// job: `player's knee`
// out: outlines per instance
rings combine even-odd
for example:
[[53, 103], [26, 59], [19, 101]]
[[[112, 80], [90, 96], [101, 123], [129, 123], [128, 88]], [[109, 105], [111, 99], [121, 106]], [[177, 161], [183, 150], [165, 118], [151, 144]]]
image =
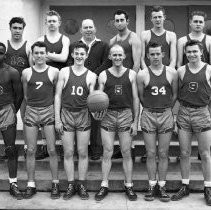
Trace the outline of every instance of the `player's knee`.
[[105, 147], [107, 148], [104, 148], [103, 154], [103, 158], [106, 159], [111, 159], [111, 158], [113, 154], [113, 148]]
[[156, 157], [156, 151], [147, 151], [147, 158], [150, 159], [155, 159]]
[[163, 151], [162, 150], [158, 151], [159, 160], [160, 159], [168, 159], [168, 152], [167, 151]]
[[27, 150], [27, 157], [31, 156], [35, 156], [36, 151], [35, 147], [28, 147]]
[[191, 154], [191, 151], [186, 150], [182, 150], [180, 155], [182, 159], [189, 158]]
[[129, 158], [127, 159], [131, 158], [131, 148], [125, 148], [121, 150], [123, 158]]
[[17, 156], [18, 155], [18, 151], [15, 145], [11, 145], [13, 146], [7, 146], [5, 149], [5, 153], [8, 157], [8, 159], [15, 159]]
[[88, 156], [88, 152], [87, 151], [83, 149], [79, 149], [78, 152], [79, 158], [82, 159], [86, 159]]
[[67, 150], [69, 151], [65, 151], [64, 154], [64, 159], [73, 159], [74, 151], [75, 150]]
[[211, 157], [210, 156], [210, 152], [208, 151], [204, 151], [200, 152], [201, 161], [208, 161]]
[[57, 154], [55, 148], [50, 148], [49, 150], [48, 148], [48, 153], [50, 157], [55, 157]]

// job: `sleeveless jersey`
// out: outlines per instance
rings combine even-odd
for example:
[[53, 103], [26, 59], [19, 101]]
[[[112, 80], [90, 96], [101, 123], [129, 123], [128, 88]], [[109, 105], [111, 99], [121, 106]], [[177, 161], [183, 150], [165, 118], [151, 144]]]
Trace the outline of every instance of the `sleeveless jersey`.
[[183, 80], [181, 82], [181, 86], [179, 90], [179, 100], [182, 104], [182, 102], [187, 103], [191, 105], [199, 106], [205, 106], [209, 104], [210, 97], [211, 93], [211, 88], [208, 83], [206, 77], [206, 72], [207, 64], [197, 73], [192, 73], [189, 68], [187, 64], [186, 67], [186, 72], [185, 72]]
[[163, 69], [162, 73], [158, 76], [155, 75], [149, 67], [148, 70], [150, 78], [149, 83], [144, 89], [144, 96], [143, 107], [148, 108], [168, 108], [172, 106], [172, 89], [171, 85], [167, 79], [166, 74], [166, 66], [164, 66]]
[[[206, 35], [204, 35], [204, 37], [201, 42], [202, 46], [203, 46], [203, 50], [201, 60], [204, 62], [209, 64], [210, 63], [209, 54], [209, 53], [206, 46]], [[188, 60], [184, 51], [183, 56], [183, 65], [187, 64], [188, 62]], [[191, 39], [189, 35], [187, 35], [187, 41], [190, 41]]]
[[6, 59], [5, 61], [6, 63], [19, 71], [20, 75], [22, 74], [23, 69], [27, 68], [31, 65], [29, 65], [28, 57], [26, 51], [26, 45], [27, 41], [24, 42], [24, 43], [19, 49], [15, 50], [11, 45], [9, 40], [7, 40], [8, 46], [6, 53]]
[[130, 32], [125, 40], [121, 41], [118, 41], [117, 39], [117, 35], [115, 41], [114, 40], [114, 44], [118, 44], [123, 47], [123, 48], [125, 52], [126, 57], [123, 62], [123, 66], [127, 68], [132, 69], [134, 64], [133, 60], [132, 51], [132, 47], [129, 43], [129, 40], [132, 32]]
[[70, 67], [69, 72], [70, 70], [69, 77], [69, 78], [65, 87], [62, 92], [62, 107], [72, 109], [76, 108], [81, 109], [87, 108], [87, 98], [89, 94], [89, 90], [87, 85], [86, 78], [89, 70], [86, 70], [83, 74], [79, 76], [75, 75], [72, 69], [72, 67]]
[[166, 37], [167, 32], [165, 31], [161, 36], [157, 36], [152, 30], [150, 30], [151, 34], [151, 38], [147, 44], [146, 46], [145, 53], [145, 62], [147, 66], [150, 66], [150, 62], [148, 58], [147, 57], [148, 50], [149, 48], [149, 44], [150, 42], [154, 42], [158, 43], [162, 45], [162, 51], [165, 53], [163, 59], [162, 58], [162, 63], [167, 66], [169, 66], [170, 62], [170, 46], [168, 42], [167, 44]]
[[109, 109], [129, 108], [132, 108], [132, 86], [129, 78], [129, 74], [130, 70], [128, 68], [121, 77], [116, 77], [112, 74], [111, 74], [109, 70], [106, 70], [107, 80], [105, 84], [104, 92], [108, 95], [109, 99]]
[[[46, 34], [44, 37], [44, 42], [47, 46], [47, 48], [50, 53], [54, 53], [55, 52], [56, 54], [60, 54], [62, 51], [63, 45], [62, 40], [63, 36], [62, 34], [60, 38], [57, 42], [53, 43], [49, 42], [49, 39], [48, 41]], [[47, 63], [47, 64], [54, 67], [59, 69], [59, 70], [64, 67], [65, 67], [65, 63], [62, 62], [50, 61], [48, 62]]]
[[1, 74], [0, 83], [0, 106], [3, 106], [9, 104], [14, 103], [13, 90], [12, 84], [10, 80], [9, 69], [9, 68], [13, 68], [12, 67], [6, 64], [4, 64], [3, 68], [4, 69], [0, 70], [6, 72], [2, 75], [1, 73], [0, 76]]
[[48, 76], [48, 71], [50, 71], [50, 67], [49, 67], [43, 72], [38, 72], [33, 69], [35, 68], [32, 68], [32, 74], [30, 79], [27, 84], [27, 105], [29, 105], [35, 107], [44, 107], [52, 105], [54, 101], [54, 86], [52, 82], [50, 80]]

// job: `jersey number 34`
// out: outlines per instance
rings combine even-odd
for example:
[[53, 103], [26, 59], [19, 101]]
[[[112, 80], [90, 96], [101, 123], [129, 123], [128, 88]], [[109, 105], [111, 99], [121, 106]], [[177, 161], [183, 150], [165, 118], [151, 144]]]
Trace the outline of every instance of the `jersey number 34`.
[[153, 95], [157, 95], [161, 94], [162, 95], [166, 95], [165, 85], [164, 87], [163, 85], [160, 89], [156, 86], [154, 86], [150, 89], [152, 90], [151, 94]]

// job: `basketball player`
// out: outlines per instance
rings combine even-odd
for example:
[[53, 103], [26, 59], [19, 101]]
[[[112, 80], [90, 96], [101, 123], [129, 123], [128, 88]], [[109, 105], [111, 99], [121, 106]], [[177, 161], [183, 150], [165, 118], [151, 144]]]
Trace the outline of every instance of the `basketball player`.
[[[109, 47], [107, 43], [103, 41], [96, 37], [96, 34], [97, 30], [93, 20], [91, 19], [84, 19], [82, 22], [80, 31], [82, 36], [80, 40], [80, 42], [84, 43], [85, 44], [89, 47], [87, 60], [86, 58], [84, 66], [93, 72], [98, 75], [104, 70], [110, 67], [111, 63], [109, 59], [108, 60], [108, 55]], [[98, 120], [97, 122], [91, 115], [91, 125], [90, 146], [89, 144], [90, 152], [90, 158], [93, 160], [99, 160], [102, 155], [102, 143], [100, 133], [100, 128]], [[68, 59], [68, 65], [73, 65], [74, 61], [74, 60], [71, 55], [71, 53], [75, 43], [71, 43], [69, 52], [70, 51]]]
[[164, 26], [164, 22], [166, 18], [165, 11], [163, 7], [159, 6], [153, 6], [151, 10], [151, 21], [154, 27], [150, 30], [143, 31], [141, 35], [142, 45], [142, 50], [141, 63], [142, 69], [147, 68], [150, 64], [149, 58], [148, 58], [147, 54], [148, 50], [148, 46], [150, 42], [156, 42], [162, 44], [163, 52], [164, 52], [162, 62], [164, 65], [169, 66], [173, 68], [175, 68], [176, 64], [176, 58], [177, 54], [176, 49], [176, 34], [173, 32], [165, 30]]
[[[168, 165], [168, 154], [169, 146], [174, 126], [173, 114], [172, 113], [172, 108], [176, 101], [177, 97], [178, 80], [178, 76], [176, 70], [171, 67], [163, 65], [162, 60], [164, 56], [162, 45], [155, 42], [150, 42], [148, 46], [148, 51], [147, 55], [150, 62], [150, 66], [144, 69], [138, 73], [137, 78], [137, 85], [138, 87], [140, 100], [143, 106], [143, 109], [141, 119], [141, 126], [143, 133], [147, 154], [147, 168], [149, 180], [149, 186], [148, 191], [144, 198], [147, 201], [153, 201], [155, 196], [155, 188], [157, 181], [156, 175], [158, 172], [159, 198], [160, 200], [165, 202], [170, 201], [170, 197], [166, 192], [165, 186], [166, 182], [166, 177]], [[158, 135], [158, 167], [156, 161], [156, 141]]]
[[204, 178], [204, 195], [207, 205], [211, 205], [211, 163], [210, 150], [211, 142], [210, 144], [211, 130], [211, 119], [208, 107], [211, 91], [211, 85], [210, 81], [211, 77], [211, 66], [201, 60], [203, 49], [202, 44], [197, 40], [189, 40], [185, 45], [185, 50], [186, 56], [189, 62], [186, 65], [182, 66], [178, 69], [178, 73], [180, 81], [179, 90], [179, 98], [180, 106], [177, 119], [177, 122], [179, 130], [180, 154], [180, 161], [182, 180], [182, 187], [176, 194], [172, 196], [171, 200], [177, 201], [184, 197], [189, 195], [189, 182], [190, 164], [191, 146], [192, 134], [195, 134], [198, 141], [198, 147], [201, 158], [202, 170]]
[[[59, 29], [61, 25], [61, 18], [58, 12], [54, 11], [55, 10], [51, 10], [46, 13], [46, 17], [45, 21], [46, 27], [47, 30], [45, 35], [40, 37], [37, 41], [42, 41], [46, 44], [48, 49], [47, 58], [47, 64], [56, 68], [60, 69], [66, 66], [66, 62], [68, 57], [70, 41], [68, 37], [64, 35], [59, 32]], [[41, 147], [40, 151], [39, 149], [37, 154], [36, 159], [42, 159], [48, 157], [46, 143], [44, 135], [43, 136], [43, 147]]]
[[16, 133], [16, 114], [20, 107], [22, 102], [23, 96], [22, 86], [21, 82], [20, 75], [17, 70], [10, 66], [5, 63], [6, 51], [6, 46], [0, 42], [0, 130], [2, 134], [5, 146], [5, 154], [7, 155], [8, 159], [9, 180], [10, 186], [10, 194], [19, 200], [23, 198], [22, 194], [19, 190], [17, 184], [17, 177], [18, 151], [15, 145]]
[[55, 85], [57, 81], [58, 75], [59, 70], [57, 68], [50, 66], [46, 64], [47, 50], [47, 45], [43, 42], [35, 42], [32, 46], [32, 57], [35, 64], [31, 67], [26, 69], [22, 72], [22, 79], [24, 91], [24, 96], [27, 104], [26, 109], [24, 121], [25, 125], [26, 136], [27, 142], [27, 153], [26, 162], [28, 178], [28, 182], [25, 195], [26, 199], [32, 198], [36, 193], [35, 178], [35, 156], [37, 145], [37, 139], [39, 127], [43, 127], [47, 142], [47, 146], [50, 159], [50, 165], [52, 176], [52, 181], [51, 198], [55, 199], [60, 197], [59, 187], [58, 172], [58, 163], [57, 154], [55, 149], [55, 145], [54, 108], [53, 104], [54, 102], [54, 93]]
[[[7, 49], [6, 54], [6, 58], [5, 62], [19, 71], [20, 76], [21, 76], [23, 69], [27, 68], [31, 65], [32, 65], [31, 55], [31, 51], [29, 42], [23, 39], [23, 34], [26, 24], [23, 18], [21, 17], [14, 17], [10, 20], [9, 24], [10, 28], [11, 36], [10, 40], [7, 40], [6, 45]], [[24, 119], [25, 107], [25, 102], [24, 99], [20, 108], [21, 119], [23, 120]], [[24, 155], [26, 155], [26, 145], [24, 145], [24, 149], [25, 153]], [[24, 141], [25, 139], [25, 134], [24, 136]], [[24, 127], [23, 125], [23, 129], [24, 131]]]
[[[133, 189], [132, 176], [132, 170], [133, 164], [131, 156], [131, 149], [132, 137], [137, 134], [139, 111], [140, 111], [136, 81], [136, 72], [130, 69], [123, 66], [123, 61], [126, 56], [123, 47], [118, 44], [114, 44], [110, 49], [109, 58], [112, 62], [112, 67], [107, 70], [103, 71], [100, 75], [98, 79], [99, 85], [99, 89], [103, 91], [108, 95], [109, 99], [109, 104], [108, 111], [102, 119], [101, 124], [101, 132], [103, 147], [102, 172], [103, 179], [99, 191], [96, 193], [95, 198], [98, 201], [103, 200], [108, 193], [109, 185], [108, 178], [111, 167], [111, 159], [113, 152], [115, 136], [116, 132], [117, 132], [119, 136], [120, 146], [123, 158], [123, 166], [125, 178], [124, 184], [126, 194], [129, 200], [133, 201], [137, 199], [137, 195], [135, 193]], [[99, 116], [95, 116], [96, 118]]]
[[207, 18], [207, 16], [205, 12], [201, 11], [193, 11], [190, 16], [189, 24], [190, 26], [191, 31], [187, 36], [181, 37], [178, 41], [178, 57], [177, 66], [179, 67], [188, 63], [188, 58], [187, 60], [184, 48], [187, 41], [192, 40], [197, 40], [201, 42], [203, 46], [203, 48], [202, 61], [207, 63], [210, 64], [211, 58], [211, 36], [207, 35], [206, 36], [203, 32], [205, 26], [205, 22]]
[[[63, 197], [66, 200], [70, 199], [73, 195], [77, 192], [81, 199], [85, 200], [89, 198], [89, 194], [87, 192], [86, 185], [85, 181], [88, 168], [88, 147], [90, 135], [91, 121], [90, 115], [88, 111], [87, 104], [87, 97], [94, 89], [96, 81], [96, 74], [87, 69], [84, 65], [84, 63], [88, 55], [88, 48], [85, 44], [80, 42], [76, 42], [73, 50], [72, 55], [74, 62], [73, 66], [66, 67], [62, 69], [59, 73], [59, 78], [56, 89], [55, 102], [55, 125], [56, 129], [61, 135], [62, 140], [63, 144], [64, 154], [64, 166], [66, 173], [68, 181], [68, 187]], [[75, 183], [74, 170], [74, 162], [73, 158], [74, 152], [74, 144], [75, 134], [77, 138], [77, 149], [79, 157], [78, 168], [78, 184]]]

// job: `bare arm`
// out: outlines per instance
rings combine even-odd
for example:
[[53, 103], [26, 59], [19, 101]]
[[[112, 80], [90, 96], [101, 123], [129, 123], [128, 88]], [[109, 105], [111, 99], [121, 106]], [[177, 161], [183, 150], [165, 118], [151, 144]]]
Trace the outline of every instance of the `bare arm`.
[[131, 39], [133, 40], [131, 40], [132, 48], [132, 55], [134, 64], [133, 66], [133, 70], [136, 72], [138, 72], [140, 68], [141, 56], [141, 42], [137, 35], [134, 32], [133, 35]]
[[69, 48], [70, 42], [69, 38], [65, 36], [63, 36], [62, 41], [63, 46], [62, 50], [60, 54], [54, 53], [50, 53], [49, 51], [47, 55], [48, 59], [49, 59], [53, 61], [60, 62], [66, 62], [68, 57], [69, 52]]
[[173, 93], [172, 100], [172, 108], [173, 108], [176, 102], [178, 94], [178, 74], [176, 70], [175, 69], [172, 73], [172, 85], [171, 83], [172, 89], [172, 95]]
[[177, 59], [177, 48], [176, 50], [177, 46], [177, 41], [176, 34], [172, 32], [170, 32], [170, 62], [169, 66], [173, 68], [175, 68]]
[[178, 67], [182, 66], [183, 62], [184, 48], [184, 37], [183, 37], [178, 40], [177, 51], [177, 67], [180, 68]]
[[14, 101], [14, 105], [16, 109], [16, 113], [18, 111], [21, 105], [23, 98], [23, 89], [21, 81], [21, 79], [20, 75], [18, 71], [14, 69], [12, 69], [11, 74], [11, 80], [13, 89]]
[[139, 73], [137, 75], [137, 81], [136, 79], [137, 83], [138, 93], [140, 101], [142, 104], [143, 106], [144, 96], [144, 78], [143, 80], [144, 74], [144, 69], [143, 71], [139, 71]]
[[97, 76], [96, 74], [90, 71], [89, 72], [88, 74], [89, 78], [89, 91], [91, 94], [94, 90], [96, 82]]
[[146, 31], [144, 31], [141, 36], [141, 65], [142, 69], [146, 68], [147, 67], [145, 61], [145, 57], [146, 45], [145, 47], [146, 43], [146, 38], [145, 38], [147, 35]]
[[99, 75], [98, 80], [99, 88], [98, 89], [102, 91], [104, 91], [105, 83], [107, 79], [107, 77], [105, 71], [104, 71]]

